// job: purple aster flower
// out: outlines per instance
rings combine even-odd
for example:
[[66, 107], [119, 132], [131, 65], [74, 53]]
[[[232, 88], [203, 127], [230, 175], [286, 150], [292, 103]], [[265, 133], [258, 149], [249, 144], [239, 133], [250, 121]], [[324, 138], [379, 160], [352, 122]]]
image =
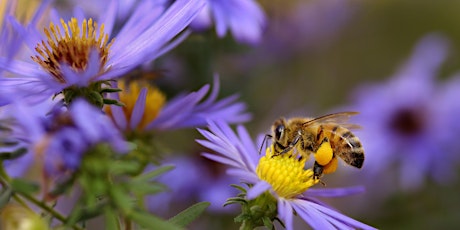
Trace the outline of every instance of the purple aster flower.
[[451, 179], [457, 171], [454, 167], [455, 163], [459, 161], [458, 152], [459, 145], [455, 138], [460, 134], [458, 119], [459, 110], [458, 95], [460, 91], [459, 76], [437, 85], [435, 77], [441, 63], [445, 60], [448, 49], [448, 43], [445, 38], [435, 34], [431, 34], [420, 40], [409, 59], [395, 75], [385, 83], [362, 86], [356, 93], [354, 103], [351, 108], [361, 113], [355, 121], [365, 127], [361, 132], [360, 137], [366, 149], [366, 173], [375, 181], [375, 175], [384, 176], [391, 172], [397, 172], [402, 188], [416, 188], [422, 185], [427, 176], [441, 182]]
[[[258, 201], [268, 194], [275, 203], [277, 207], [275, 211], [278, 218], [283, 221], [287, 229], [293, 229], [293, 215], [294, 211], [311, 226], [316, 229], [350, 229], [354, 228], [363, 229], [375, 229], [342, 214], [319, 201], [316, 197], [325, 196], [340, 196], [352, 194], [358, 192], [362, 192], [362, 188], [336, 189], [323, 189], [319, 190], [308, 189], [319, 181], [313, 179], [313, 173], [311, 169], [304, 169], [306, 160], [294, 157], [289, 153], [276, 156], [272, 156], [272, 151], [268, 148], [265, 156], [258, 153], [258, 148], [263, 140], [261, 135], [256, 146], [251, 139], [246, 129], [242, 126], [238, 126], [236, 134], [225, 122], [209, 122], [209, 130], [198, 130], [207, 140], [196, 140], [202, 145], [217, 152], [215, 153], [204, 153], [204, 157], [229, 166], [228, 174], [235, 176], [244, 182], [251, 185], [247, 193], [247, 199]], [[275, 217], [271, 217], [272, 222]]]
[[[113, 105], [106, 109], [108, 113], [119, 128], [124, 131], [145, 130], [168, 130], [191, 127], [196, 127], [205, 126], [207, 120], [213, 120], [218, 119], [226, 121], [230, 123], [238, 123], [246, 121], [250, 119], [250, 115], [245, 112], [246, 107], [245, 103], [237, 102], [237, 94], [220, 100], [216, 100], [220, 87], [219, 79], [215, 75], [214, 82], [214, 86], [210, 93], [210, 86], [206, 85], [197, 91], [187, 94], [180, 95], [167, 102], [164, 95], [156, 88], [147, 84], [142, 87], [140, 82], [133, 82], [125, 86], [125, 83], [119, 82], [119, 87], [124, 90], [114, 97], [125, 105], [122, 107]], [[205, 99], [208, 93], [210, 95]]]
[[29, 28], [22, 26], [19, 22], [12, 21], [13, 26], [22, 35], [27, 35], [26, 45], [33, 51], [31, 60], [9, 60], [5, 58], [0, 58], [0, 67], [17, 75], [13, 78], [1, 78], [0, 85], [4, 88], [13, 87], [16, 92], [11, 100], [29, 96], [37, 99], [45, 99], [55, 94], [62, 92], [67, 103], [77, 96], [84, 96], [92, 101], [97, 99], [99, 103], [93, 103], [100, 106], [104, 94], [103, 85], [107, 84], [107, 80], [116, 79], [139, 65], [153, 60], [169, 50], [185, 38], [187, 32], [175, 39], [179, 33], [185, 29], [204, 4], [201, 0], [178, 0], [168, 7], [163, 4], [150, 1], [144, 1], [140, 2], [129, 19], [114, 37], [112, 32], [117, 9], [117, 1], [112, 1], [98, 20], [82, 18], [80, 14], [66, 22], [53, 13], [49, 27], [44, 29], [44, 34], [39, 33]]
[[93, 147], [101, 143], [108, 143], [115, 152], [124, 153], [128, 151], [128, 146], [110, 119], [99, 110], [83, 100], [77, 100], [67, 109], [50, 105], [52, 103], [44, 103], [34, 106], [16, 103], [8, 105], [8, 117], [14, 118], [12, 137], [19, 141], [21, 146], [26, 147], [28, 151], [25, 155], [19, 158], [5, 162], [5, 167], [11, 176], [20, 176], [34, 164], [43, 164], [43, 172], [46, 178], [58, 178], [66, 173], [75, 171], [79, 166], [84, 154]]
[[262, 36], [263, 28], [265, 27], [266, 19], [263, 11], [256, 1], [250, 0], [207, 0], [207, 4], [206, 6], [192, 23], [192, 27], [197, 30], [202, 30], [211, 27], [212, 21], [214, 21], [218, 37], [224, 37], [227, 33], [228, 30], [230, 30], [235, 39], [240, 42], [252, 44], [258, 43]]

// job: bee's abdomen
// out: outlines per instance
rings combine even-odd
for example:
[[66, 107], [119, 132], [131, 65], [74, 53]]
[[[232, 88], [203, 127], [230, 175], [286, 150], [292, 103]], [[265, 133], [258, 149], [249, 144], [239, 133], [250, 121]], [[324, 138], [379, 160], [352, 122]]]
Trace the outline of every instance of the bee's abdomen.
[[364, 150], [360, 141], [352, 132], [345, 128], [337, 125], [321, 125], [317, 136], [321, 142], [326, 136], [330, 142], [335, 154], [341, 158], [348, 164], [358, 168], [362, 167], [364, 160]]

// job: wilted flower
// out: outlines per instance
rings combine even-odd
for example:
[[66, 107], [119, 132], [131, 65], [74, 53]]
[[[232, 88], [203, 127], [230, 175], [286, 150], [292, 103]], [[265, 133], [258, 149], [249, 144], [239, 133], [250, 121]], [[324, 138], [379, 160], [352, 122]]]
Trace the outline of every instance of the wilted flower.
[[229, 30], [238, 42], [254, 44], [259, 42], [262, 36], [262, 33], [266, 23], [264, 12], [257, 2], [253, 0], [207, 0], [207, 5], [200, 13], [192, 23], [191, 26], [197, 30], [202, 30], [210, 27], [214, 21], [217, 34], [220, 37], [224, 37]]
[[458, 103], [458, 92], [460, 92], [460, 86], [458, 78], [453, 79], [442, 84], [437, 84], [435, 78], [440, 65], [445, 60], [448, 48], [447, 40], [439, 35], [432, 34], [422, 38], [415, 48], [411, 57], [395, 75], [386, 83], [365, 86], [360, 88], [355, 96], [355, 104], [350, 107], [362, 113], [357, 118], [356, 122], [365, 127], [361, 132], [360, 137], [366, 148], [367, 155], [365, 171], [375, 182], [375, 175], [387, 176], [389, 172], [396, 172], [400, 180], [401, 186], [405, 188], [415, 188], [421, 186], [427, 175], [440, 182], [450, 179], [456, 172], [454, 166], [458, 159], [458, 147], [460, 147], [456, 138], [459, 134], [458, 117], [460, 110]]
[[[62, 93], [67, 104], [77, 97], [85, 97], [92, 103], [101, 107], [105, 104], [114, 103], [104, 98], [104, 93], [111, 92], [110, 88], [105, 90], [108, 80], [116, 79], [139, 65], [153, 60], [179, 43], [187, 34], [174, 39], [190, 22], [202, 7], [204, 3], [199, 0], [178, 0], [165, 10], [164, 4], [147, 1], [140, 2], [132, 15], [115, 36], [111, 35], [117, 10], [117, 1], [111, 1], [103, 15], [98, 20], [79, 18], [73, 18], [66, 22], [62, 19], [50, 21], [49, 27], [44, 29], [44, 37], [37, 32], [26, 37], [30, 49], [35, 51], [32, 55], [32, 61], [0, 59], [0, 67], [17, 75], [13, 78], [3, 78], [0, 82], [3, 88], [13, 87], [17, 93], [11, 96], [11, 100], [29, 96], [33, 96], [36, 100], [48, 98], [55, 94]], [[16, 30], [23, 35], [32, 28], [25, 28], [19, 23], [13, 23]]]
[[313, 173], [311, 169], [305, 169], [306, 158], [295, 157], [292, 152], [276, 156], [272, 156], [272, 151], [268, 148], [265, 156], [260, 156], [255, 145], [244, 127], [238, 125], [236, 134], [225, 122], [210, 122], [209, 131], [198, 130], [208, 140], [197, 140], [201, 144], [217, 153], [203, 153], [205, 157], [229, 166], [228, 173], [238, 178], [250, 186], [245, 199], [249, 200], [246, 204], [257, 204], [259, 208], [264, 208], [258, 213], [265, 213], [264, 217], [259, 216], [257, 220], [251, 219], [252, 211], [257, 209], [246, 208], [251, 213], [243, 213], [243, 225], [251, 227], [266, 225], [267, 221], [272, 222], [278, 218], [283, 221], [287, 229], [293, 229], [293, 212], [297, 213], [311, 226], [316, 229], [352, 228], [369, 229], [373, 228], [344, 215], [327, 206], [314, 197], [319, 196], [341, 196], [355, 193], [362, 190], [358, 188], [344, 189], [317, 190], [309, 189], [319, 181], [313, 179]]

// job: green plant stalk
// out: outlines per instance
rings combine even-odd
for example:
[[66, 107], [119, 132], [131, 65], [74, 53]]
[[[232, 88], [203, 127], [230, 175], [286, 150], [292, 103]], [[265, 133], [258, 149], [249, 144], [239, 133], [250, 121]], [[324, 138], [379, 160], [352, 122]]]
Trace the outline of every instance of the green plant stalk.
[[[13, 197], [16, 201], [28, 209], [31, 210], [31, 208], [23, 201], [20, 196], [22, 196], [24, 198], [28, 201], [34, 204], [41, 209], [49, 213], [55, 218], [59, 220], [63, 223], [65, 223], [67, 219], [61, 214], [52, 208], [48, 206], [45, 202], [37, 200], [36, 198], [28, 194], [22, 194], [21, 193], [19, 197], [17, 193], [16, 192], [13, 196]], [[2, 180], [0, 180], [2, 185], [3, 186], [8, 186], [10, 180], [11, 180], [5, 171], [3, 167], [3, 166], [0, 165], [0, 176]], [[73, 229], [78, 230], [83, 230], [83, 229], [77, 226], [72, 226]]]

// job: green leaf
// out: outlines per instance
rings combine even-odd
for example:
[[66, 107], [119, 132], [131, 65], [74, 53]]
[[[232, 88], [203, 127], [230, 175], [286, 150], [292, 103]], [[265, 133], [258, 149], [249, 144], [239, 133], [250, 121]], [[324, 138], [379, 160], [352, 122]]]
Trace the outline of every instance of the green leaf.
[[127, 185], [131, 188], [132, 188], [131, 191], [135, 194], [139, 196], [148, 195], [152, 195], [157, 193], [162, 192], [167, 190], [167, 187], [165, 185], [158, 183], [149, 182], [145, 183], [132, 183], [132, 182]]
[[0, 210], [8, 203], [13, 193], [12, 189], [9, 187], [2, 191], [2, 193], [0, 195]]
[[145, 229], [153, 229], [172, 230], [181, 230], [182, 228], [171, 223], [158, 217], [148, 213], [140, 211], [137, 211], [130, 213], [126, 216], [136, 223], [140, 225]]
[[39, 186], [36, 184], [32, 182], [27, 181], [22, 179], [12, 179], [11, 183], [10, 184], [13, 191], [24, 194], [31, 194], [39, 191]]
[[147, 182], [145, 181], [149, 181], [154, 178], [166, 172], [170, 171], [176, 167], [171, 165], [169, 166], [163, 166], [149, 172], [138, 176], [134, 178], [133, 179], [133, 180]]
[[175, 216], [168, 220], [172, 223], [182, 227], [185, 227], [200, 216], [206, 209], [210, 204], [209, 202], [202, 202], [195, 204], [181, 212]]
[[12, 152], [0, 152], [0, 160], [9, 160], [18, 158], [25, 154], [27, 151], [27, 149], [25, 148], [20, 148]]
[[115, 161], [117, 162], [113, 162], [109, 167], [110, 169], [110, 173], [114, 175], [129, 174], [138, 172], [141, 166], [140, 163], [131, 161]]
[[133, 200], [129, 194], [121, 187], [113, 185], [110, 189], [110, 194], [116, 206], [120, 209], [122, 209], [120, 211], [124, 214], [130, 213], [133, 209], [135, 204]]

